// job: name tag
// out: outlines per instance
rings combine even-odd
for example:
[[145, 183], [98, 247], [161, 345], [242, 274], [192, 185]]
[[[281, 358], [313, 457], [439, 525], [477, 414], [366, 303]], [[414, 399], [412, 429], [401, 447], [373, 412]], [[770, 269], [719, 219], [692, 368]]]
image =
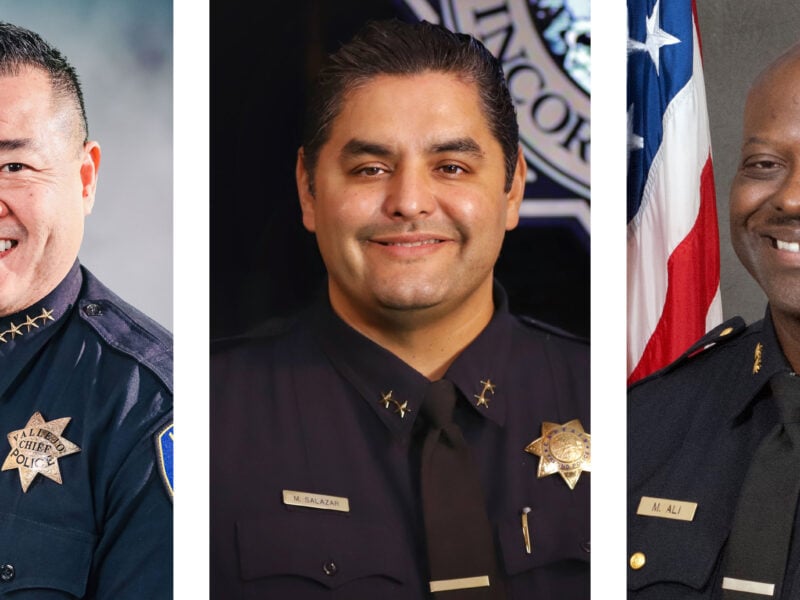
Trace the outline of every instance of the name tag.
[[696, 502], [681, 501], [670, 499], [649, 497], [643, 496], [640, 501], [636, 514], [639, 515], [686, 521], [692, 521], [694, 517], [697, 506]]
[[283, 490], [283, 502], [287, 505], [298, 506], [323, 510], [329, 510], [343, 512], [349, 512], [349, 500], [345, 497], [339, 497], [292, 490]]

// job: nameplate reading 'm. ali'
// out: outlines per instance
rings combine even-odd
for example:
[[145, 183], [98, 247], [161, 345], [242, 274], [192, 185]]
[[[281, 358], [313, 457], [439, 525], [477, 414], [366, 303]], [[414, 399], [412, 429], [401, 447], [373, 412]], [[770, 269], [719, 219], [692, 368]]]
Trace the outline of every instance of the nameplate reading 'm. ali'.
[[283, 490], [283, 502], [287, 505], [324, 510], [329, 510], [343, 512], [349, 512], [349, 502], [348, 498], [299, 491], [287, 490]]
[[693, 502], [642, 496], [637, 512], [638, 515], [655, 517], [686, 521], [692, 521], [697, 507], [697, 503]]

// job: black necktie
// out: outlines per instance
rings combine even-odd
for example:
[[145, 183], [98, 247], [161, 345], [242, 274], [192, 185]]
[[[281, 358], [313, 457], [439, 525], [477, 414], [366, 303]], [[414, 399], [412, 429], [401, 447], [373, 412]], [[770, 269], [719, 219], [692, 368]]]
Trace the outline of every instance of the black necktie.
[[762, 441], [753, 458], [741, 490], [732, 530], [729, 538], [723, 570], [723, 597], [727, 600], [743, 600], [749, 598], [780, 598], [800, 486], [800, 378], [787, 372], [780, 372], [770, 379], [773, 398], [779, 410], [780, 421]]
[[436, 598], [451, 600], [472, 599], [487, 599], [498, 600], [504, 598], [502, 581], [496, 580], [496, 557], [491, 526], [487, 517], [483, 493], [476, 466], [460, 429], [453, 421], [453, 412], [456, 401], [456, 389], [447, 379], [430, 383], [422, 407], [422, 414], [426, 417], [429, 427], [423, 444], [421, 460], [421, 488], [431, 585]]

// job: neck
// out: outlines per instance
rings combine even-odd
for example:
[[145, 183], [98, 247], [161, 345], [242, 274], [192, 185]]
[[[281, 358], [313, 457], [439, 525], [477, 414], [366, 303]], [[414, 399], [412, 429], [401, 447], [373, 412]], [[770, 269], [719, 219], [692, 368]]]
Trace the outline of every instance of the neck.
[[490, 280], [487, 289], [481, 290], [466, 301], [447, 311], [428, 309], [402, 311], [390, 310], [366, 316], [351, 310], [332, 296], [331, 303], [334, 310], [346, 323], [374, 342], [388, 350], [416, 370], [432, 381], [440, 379], [462, 351], [479, 335], [491, 320], [494, 310]]
[[771, 306], [770, 310], [777, 337], [783, 352], [795, 373], [800, 373], [800, 315], [783, 311]]

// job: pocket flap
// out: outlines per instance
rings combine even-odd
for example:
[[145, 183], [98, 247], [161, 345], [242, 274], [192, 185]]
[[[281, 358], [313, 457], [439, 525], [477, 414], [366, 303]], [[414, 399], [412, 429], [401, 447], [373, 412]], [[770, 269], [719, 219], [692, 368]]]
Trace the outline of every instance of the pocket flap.
[[590, 539], [589, 518], [584, 509], [559, 507], [557, 511], [533, 508], [528, 515], [528, 523], [531, 545], [531, 555], [526, 552], [522, 530], [521, 514], [510, 515], [497, 524], [500, 543], [506, 572], [511, 576], [526, 570], [565, 560], [590, 561]]
[[360, 520], [351, 516], [307, 511], [286, 511], [285, 513], [256, 519], [239, 521], [236, 525], [241, 577], [245, 580], [274, 576], [294, 576], [312, 579], [329, 588], [333, 589], [359, 578], [379, 576], [403, 583], [408, 579], [405, 568], [407, 558], [401, 555], [400, 545], [392, 542], [398, 537], [382, 524]]
[[0, 583], [0, 592], [4, 593], [23, 589], [46, 588], [64, 591], [76, 597], [84, 597], [96, 536], [83, 532], [55, 527], [8, 514], [0, 514], [0, 540], [4, 540], [0, 547], [0, 561], [5, 575]]
[[708, 513], [704, 519], [699, 512], [694, 521], [681, 521], [643, 516], [634, 516], [630, 527], [629, 544], [629, 556], [637, 552], [643, 553], [645, 558], [644, 565], [638, 569], [628, 568], [628, 586], [630, 590], [637, 590], [657, 582], [679, 583], [698, 590], [705, 586], [713, 574], [729, 531], [726, 525], [715, 520]]

